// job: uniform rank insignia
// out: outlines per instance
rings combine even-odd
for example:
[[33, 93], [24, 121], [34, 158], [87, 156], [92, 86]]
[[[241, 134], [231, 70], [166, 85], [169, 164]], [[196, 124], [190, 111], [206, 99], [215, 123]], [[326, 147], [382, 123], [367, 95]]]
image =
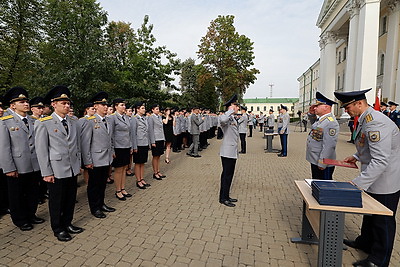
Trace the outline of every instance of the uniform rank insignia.
[[52, 116], [46, 116], [48, 117], [41, 118], [38, 120], [42, 122], [45, 121], [52, 119]]
[[366, 137], [364, 133], [362, 133], [360, 137], [360, 139], [358, 143], [359, 146], [363, 147], [365, 144], [365, 137]]
[[13, 115], [10, 115], [2, 117], [1, 116], [0, 120], [5, 121], [3, 120], [7, 120], [13, 118]]
[[336, 133], [336, 129], [332, 128], [329, 129], [329, 134], [330, 136], [334, 136]]
[[366, 122], [368, 123], [372, 121], [373, 119], [372, 115], [370, 114], [369, 113], [366, 117]]
[[331, 117], [327, 117], [327, 118], [329, 121], [333, 121], [335, 120]]
[[87, 117], [88, 120], [91, 120], [97, 118], [94, 116], [90, 116], [92, 117]]
[[312, 128], [311, 134], [313, 139], [317, 141], [321, 141], [323, 138], [323, 129], [318, 127], [319, 128], [313, 129]]
[[369, 134], [369, 140], [372, 142], [376, 142], [380, 141], [380, 132], [378, 131], [371, 131], [367, 134]]

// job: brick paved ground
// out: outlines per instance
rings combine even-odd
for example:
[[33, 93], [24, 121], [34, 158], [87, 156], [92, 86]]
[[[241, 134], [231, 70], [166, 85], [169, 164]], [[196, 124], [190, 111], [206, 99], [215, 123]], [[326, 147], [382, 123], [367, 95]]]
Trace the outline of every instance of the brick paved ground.
[[[46, 223], [35, 226], [34, 231], [22, 232], [12, 225], [9, 216], [0, 219], [0, 266], [7, 266], [208, 266], [316, 266], [317, 254], [317, 246], [291, 244], [288, 238], [299, 236], [301, 229], [301, 216], [302, 198], [294, 186], [294, 180], [310, 177], [309, 165], [305, 160], [305, 143], [306, 133], [292, 131], [289, 137], [289, 157], [280, 159], [274, 154], [264, 153], [264, 141], [257, 130], [252, 138], [248, 138], [248, 153], [239, 158], [231, 195], [240, 199], [236, 208], [229, 208], [218, 204], [219, 176], [222, 169], [218, 155], [220, 141], [213, 139], [210, 147], [202, 152], [203, 157], [198, 159], [187, 157], [184, 152], [173, 155], [171, 165], [162, 164], [162, 169], [169, 177], [162, 181], [147, 179], [152, 185], [149, 189], [139, 191], [134, 185], [131, 177], [126, 188], [135, 196], [122, 203], [115, 198], [113, 185], [109, 185], [107, 191], [107, 203], [118, 210], [104, 219], [96, 219], [89, 214], [84, 184], [79, 189], [74, 224], [86, 228], [84, 232], [74, 237], [72, 241], [65, 243], [58, 242], [51, 232], [46, 204], [39, 207], [38, 216], [47, 219]], [[362, 216], [351, 215], [346, 217], [345, 237], [354, 238], [358, 232]], [[338, 145], [338, 158], [342, 158], [354, 152], [353, 145], [346, 143], [349, 134], [340, 134]], [[350, 266], [353, 261], [366, 256], [352, 248], [343, 253], [344, 266]], [[356, 175], [357, 171], [337, 167], [335, 178], [339, 180], [348, 180]], [[392, 266], [400, 262], [399, 234], [392, 258]], [[150, 167], [147, 163], [146, 178], [151, 176]], [[278, 138], [274, 138], [274, 146], [278, 146]]]

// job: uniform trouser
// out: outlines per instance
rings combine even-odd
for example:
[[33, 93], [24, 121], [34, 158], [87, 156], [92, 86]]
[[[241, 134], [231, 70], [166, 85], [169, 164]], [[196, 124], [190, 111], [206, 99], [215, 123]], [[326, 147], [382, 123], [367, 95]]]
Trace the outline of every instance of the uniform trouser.
[[242, 153], [246, 153], [246, 133], [240, 133], [239, 136], [240, 134], [241, 147], [241, 151]]
[[303, 121], [304, 128], [304, 132], [307, 132], [307, 121]]
[[334, 166], [330, 167], [326, 167], [324, 170], [320, 170], [318, 166], [319, 165], [311, 164], [312, 179], [328, 180], [332, 180], [332, 176], [335, 168]]
[[282, 151], [282, 155], [287, 156], [287, 142], [288, 134], [278, 134], [280, 135], [280, 139]]
[[206, 132], [201, 132], [200, 135], [199, 139], [200, 145], [201, 148], [205, 148], [207, 144], [207, 139]]
[[389, 264], [394, 244], [396, 229], [396, 212], [400, 195], [400, 191], [392, 194], [377, 194], [367, 193], [372, 197], [388, 208], [393, 212], [393, 216], [373, 215], [364, 215], [361, 230], [361, 235], [356, 238], [357, 245], [367, 252], [370, 252], [368, 258], [371, 262], [379, 266], [389, 266]]
[[264, 124], [263, 123], [259, 123], [259, 131], [262, 132], [263, 126]]
[[192, 142], [192, 135], [188, 132], [184, 133], [186, 134], [187, 140], [187, 145], [190, 146]]
[[40, 172], [30, 172], [32, 173], [19, 174], [17, 178], [13, 177], [7, 177], [8, 187], [8, 194], [10, 210], [11, 217], [14, 224], [19, 227], [33, 219], [37, 210], [38, 200], [39, 182], [40, 176]]
[[49, 211], [50, 215], [51, 227], [54, 233], [58, 233], [62, 231], [65, 231], [67, 226], [71, 225], [73, 217], [75, 205], [77, 190], [77, 176], [74, 176], [66, 178], [55, 178], [53, 183], [48, 183], [49, 195]]
[[253, 125], [249, 125], [249, 137], [252, 137], [253, 129]]
[[223, 132], [221, 127], [218, 127], [217, 132], [217, 139], [222, 139], [223, 137]]
[[0, 170], [0, 215], [5, 214], [8, 209], [9, 209], [8, 192], [8, 187], [7, 178], [3, 172], [1, 168]]
[[178, 135], [173, 135], [172, 144], [173, 151], [175, 151], [179, 150], [178, 143]]
[[220, 192], [219, 199], [221, 202], [225, 200], [229, 200], [230, 196], [230, 189], [235, 169], [236, 161], [236, 159], [232, 158], [221, 157], [222, 166], [223, 170], [221, 176]]
[[106, 185], [108, 174], [109, 166], [103, 166], [99, 167], [95, 167], [92, 169], [88, 169], [89, 177], [87, 189], [88, 202], [89, 204], [90, 210], [93, 214], [96, 211], [101, 210], [101, 207], [105, 204], [104, 202]]
[[199, 141], [199, 134], [193, 134], [192, 137], [192, 143], [189, 148], [189, 153], [193, 155], [198, 155]]

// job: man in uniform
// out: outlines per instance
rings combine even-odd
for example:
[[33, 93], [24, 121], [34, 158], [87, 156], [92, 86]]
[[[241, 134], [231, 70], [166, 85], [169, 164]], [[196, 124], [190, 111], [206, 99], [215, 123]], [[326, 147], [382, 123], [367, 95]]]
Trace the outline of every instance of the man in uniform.
[[241, 115], [239, 119], [238, 118], [239, 129], [239, 133], [241, 145], [241, 151], [238, 153], [242, 154], [246, 154], [246, 139], [247, 129], [248, 117], [246, 113], [247, 109], [244, 105], [240, 107], [241, 111]]
[[68, 88], [64, 86], [56, 86], [47, 93], [45, 99], [52, 104], [54, 111], [51, 116], [44, 117], [35, 122], [36, 139], [36, 147], [41, 173], [45, 181], [48, 182], [49, 196], [49, 210], [52, 230], [59, 241], [68, 241], [72, 239], [71, 234], [76, 234], [81, 233], [84, 229], [72, 225], [77, 189], [77, 176], [80, 171], [81, 158], [80, 151], [80, 133], [77, 120], [75, 120], [68, 115], [70, 108], [70, 92]]
[[229, 207], [235, 207], [235, 204], [232, 202], [237, 202], [237, 199], [230, 198], [230, 189], [235, 169], [236, 161], [238, 157], [238, 147], [239, 133], [238, 124], [234, 116], [239, 110], [239, 104], [235, 101], [237, 101], [237, 96], [236, 94], [228, 101], [223, 105], [228, 108], [228, 111], [224, 114], [220, 116], [220, 122], [224, 135], [224, 137], [220, 149], [220, 153], [222, 164], [223, 170], [221, 176], [221, 182], [220, 189], [219, 202]]
[[387, 114], [392, 121], [399, 127], [400, 127], [400, 112], [396, 110], [396, 109], [399, 104], [396, 103], [392, 101], [390, 101], [388, 102], [389, 106], [389, 110], [388, 114]]
[[262, 111], [261, 113], [260, 111], [260, 114], [258, 120], [258, 124], [260, 128], [259, 127], [259, 132], [262, 132], [265, 120], [265, 116]]
[[82, 158], [84, 166], [88, 171], [89, 178], [88, 180], [87, 193], [90, 210], [93, 216], [97, 218], [105, 218], [106, 216], [104, 212], [113, 212], [116, 210], [108, 206], [104, 202], [106, 183], [108, 176], [108, 171], [113, 160], [114, 149], [112, 146], [111, 134], [112, 132], [111, 127], [106, 116], [108, 107], [107, 102], [108, 94], [105, 92], [98, 92], [90, 101], [93, 105], [96, 112], [93, 116], [86, 117], [82, 122], [81, 137]]
[[248, 113], [248, 120], [249, 132], [249, 136], [247, 137], [252, 137], [253, 130], [254, 124], [254, 116], [250, 110]]
[[5, 102], [9, 104], [14, 113], [13, 115], [4, 116], [0, 120], [0, 152], [1, 164], [4, 172], [7, 177], [9, 202], [11, 216], [13, 223], [23, 231], [28, 231], [33, 229], [32, 224], [39, 224], [45, 221], [35, 215], [37, 209], [38, 201], [40, 173], [38, 161], [35, 149], [35, 141], [34, 120], [27, 115], [29, 109], [28, 94], [24, 88], [20, 87], [14, 87], [7, 92], [4, 97]]
[[31, 111], [32, 113], [31, 117], [34, 119], [39, 119], [43, 117], [44, 107], [44, 98], [39, 96], [32, 98], [29, 102]]
[[267, 123], [268, 129], [273, 131], [274, 128], [275, 118], [273, 113], [275, 112], [271, 109], [269, 111], [269, 115], [267, 119]]
[[388, 115], [388, 109], [387, 111], [388, 107], [388, 104], [384, 102], [381, 102], [380, 105], [380, 110], [383, 114]]
[[199, 109], [198, 107], [194, 107], [192, 111], [193, 111], [192, 115], [190, 117], [190, 125], [191, 127], [190, 132], [192, 135], [192, 143], [189, 148], [189, 150], [186, 154], [193, 157], [200, 157], [202, 156], [198, 154], [199, 143], [199, 139], [200, 131], [199, 129], [200, 125], [204, 123], [204, 117], [199, 116]]
[[336, 159], [336, 152], [335, 152], [339, 131], [339, 125], [335, 118], [331, 113], [332, 105], [337, 103], [325, 97], [320, 92], [316, 92], [316, 98], [317, 102], [314, 106], [315, 113], [320, 119], [312, 125], [312, 128], [307, 138], [306, 160], [311, 163], [311, 171], [313, 179], [332, 180], [332, 177], [335, 167], [331, 165], [327, 165], [323, 163], [323, 158], [332, 159]]
[[355, 143], [357, 151], [354, 155], [346, 158], [345, 162], [354, 162], [359, 161], [361, 164], [361, 173], [352, 181], [355, 185], [364, 190], [371, 196], [388, 208], [393, 211], [393, 216], [375, 215], [364, 216], [360, 235], [354, 240], [344, 240], [345, 244], [351, 247], [363, 250], [368, 254], [368, 258], [353, 263], [354, 266], [389, 266], [390, 259], [393, 247], [395, 237], [396, 221], [396, 212], [400, 194], [400, 181], [399, 177], [400, 169], [400, 135], [399, 130], [393, 122], [385, 115], [369, 106], [366, 100], [365, 93], [372, 89], [367, 90], [339, 93], [335, 92], [335, 96], [341, 103], [341, 105], [351, 117], [359, 116], [358, 125], [355, 131]]
[[287, 155], [287, 142], [289, 130], [289, 126], [290, 118], [288, 114], [287, 113], [287, 107], [281, 104], [281, 107], [279, 111], [280, 113], [278, 119], [278, 132], [280, 136], [280, 140], [282, 149], [280, 154], [278, 154], [278, 157], [286, 157]]

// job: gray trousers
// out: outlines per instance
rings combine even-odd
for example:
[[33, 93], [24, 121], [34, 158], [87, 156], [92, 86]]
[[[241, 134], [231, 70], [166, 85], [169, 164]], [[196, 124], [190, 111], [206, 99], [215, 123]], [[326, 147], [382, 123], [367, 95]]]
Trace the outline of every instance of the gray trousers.
[[189, 148], [189, 153], [193, 155], [198, 155], [199, 139], [199, 134], [193, 134], [192, 137], [192, 143]]

